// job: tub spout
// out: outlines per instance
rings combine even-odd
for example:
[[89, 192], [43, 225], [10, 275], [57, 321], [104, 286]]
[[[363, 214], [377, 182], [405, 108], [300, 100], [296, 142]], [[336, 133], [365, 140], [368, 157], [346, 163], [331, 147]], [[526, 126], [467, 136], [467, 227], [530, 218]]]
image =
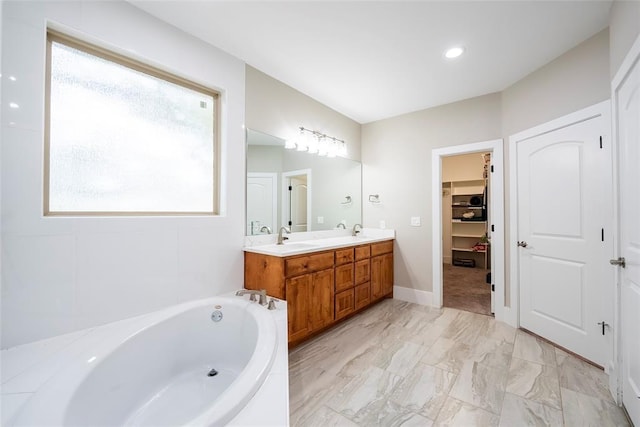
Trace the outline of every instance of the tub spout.
[[266, 291], [265, 289], [259, 290], [253, 290], [244, 289], [236, 291], [236, 296], [242, 296], [247, 294], [251, 295], [250, 299], [255, 302], [255, 296], [258, 295], [259, 297], [259, 304], [262, 305], [267, 305], [267, 296]]

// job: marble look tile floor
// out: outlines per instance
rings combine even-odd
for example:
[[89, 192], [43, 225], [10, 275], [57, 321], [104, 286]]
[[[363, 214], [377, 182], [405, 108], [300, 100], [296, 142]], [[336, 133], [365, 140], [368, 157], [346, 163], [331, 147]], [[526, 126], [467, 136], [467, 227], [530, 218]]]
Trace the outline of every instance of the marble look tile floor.
[[621, 408], [616, 406], [607, 388], [608, 379], [604, 372], [533, 336], [496, 321], [491, 317], [450, 308], [439, 309], [388, 299], [290, 351], [290, 420], [292, 426], [529, 426], [630, 426]]

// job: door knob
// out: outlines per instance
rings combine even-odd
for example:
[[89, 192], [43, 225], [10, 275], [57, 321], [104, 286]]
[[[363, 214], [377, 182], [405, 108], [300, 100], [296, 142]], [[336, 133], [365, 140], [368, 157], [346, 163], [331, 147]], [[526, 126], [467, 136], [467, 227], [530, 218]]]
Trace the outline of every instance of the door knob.
[[612, 259], [609, 261], [611, 265], [620, 266], [623, 268], [627, 267], [626, 266], [626, 261], [624, 257], [620, 257], [616, 259]]
[[517, 244], [518, 247], [521, 247], [526, 248], [528, 244], [527, 243], [526, 241], [518, 241]]

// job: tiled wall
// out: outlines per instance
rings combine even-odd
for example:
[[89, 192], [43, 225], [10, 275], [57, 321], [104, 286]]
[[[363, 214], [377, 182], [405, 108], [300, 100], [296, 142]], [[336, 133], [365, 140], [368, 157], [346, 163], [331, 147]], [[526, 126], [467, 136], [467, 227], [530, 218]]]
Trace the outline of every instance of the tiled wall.
[[[244, 63], [146, 14], [126, 2], [4, 2], [2, 17], [2, 165], [2, 349], [144, 313], [179, 302], [213, 295], [242, 287], [244, 200]], [[123, 52], [222, 92], [223, 215], [219, 217], [113, 218], [43, 218], [42, 213], [45, 30], [47, 21], [54, 22], [81, 36], [119, 49]], [[8, 109], [8, 102], [16, 102], [20, 109]], [[16, 76], [15, 82], [7, 80], [8, 76]]]

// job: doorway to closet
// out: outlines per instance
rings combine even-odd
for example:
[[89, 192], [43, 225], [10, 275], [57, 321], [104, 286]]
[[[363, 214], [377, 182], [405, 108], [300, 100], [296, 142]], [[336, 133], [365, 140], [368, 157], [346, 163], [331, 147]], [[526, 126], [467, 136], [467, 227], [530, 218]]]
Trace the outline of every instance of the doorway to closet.
[[488, 315], [493, 314], [491, 286], [491, 250], [489, 238], [490, 210], [488, 205], [491, 161], [491, 152], [481, 152], [443, 157], [441, 178], [442, 184], [442, 234], [443, 306]]
[[[504, 218], [503, 143], [501, 139], [441, 148], [432, 150], [432, 253], [433, 281], [432, 304], [438, 307], [444, 306], [444, 278], [457, 280], [460, 288], [465, 292], [464, 280], [483, 282], [479, 292], [491, 292], [489, 313], [493, 312], [497, 320], [503, 320], [508, 311], [504, 304], [505, 298], [504, 267]], [[443, 168], [447, 166], [448, 158], [460, 155], [468, 155], [476, 160], [480, 166], [480, 172], [475, 175], [453, 178], [445, 177], [443, 182]], [[487, 283], [487, 270], [491, 270], [490, 283]], [[484, 177], [484, 167], [487, 160], [487, 178]], [[462, 277], [449, 273], [462, 271]], [[453, 266], [454, 259], [459, 259], [456, 264], [464, 264], [461, 266]], [[458, 267], [465, 270], [452, 269]]]

